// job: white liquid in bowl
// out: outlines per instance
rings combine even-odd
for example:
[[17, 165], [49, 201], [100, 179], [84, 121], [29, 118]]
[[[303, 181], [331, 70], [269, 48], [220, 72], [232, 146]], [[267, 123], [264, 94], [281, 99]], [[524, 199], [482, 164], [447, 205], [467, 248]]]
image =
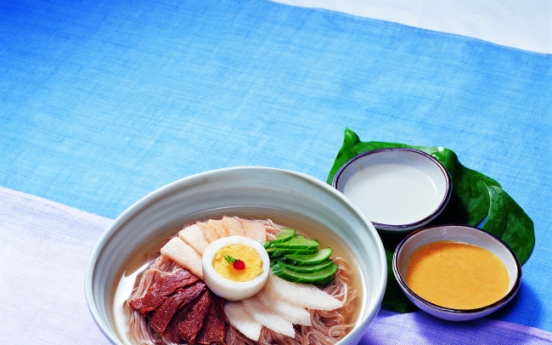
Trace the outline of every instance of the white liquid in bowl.
[[366, 214], [371, 221], [383, 224], [398, 225], [414, 223], [423, 219], [435, 211], [443, 197], [433, 180], [426, 174], [414, 167], [402, 164], [386, 163], [363, 167], [351, 176], [347, 181], [344, 187], [343, 193]]

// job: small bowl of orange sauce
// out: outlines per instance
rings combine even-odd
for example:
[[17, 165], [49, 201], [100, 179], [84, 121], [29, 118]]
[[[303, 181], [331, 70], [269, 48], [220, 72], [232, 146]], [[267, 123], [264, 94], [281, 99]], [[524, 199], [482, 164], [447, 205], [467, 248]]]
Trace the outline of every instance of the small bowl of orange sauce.
[[405, 237], [396, 247], [392, 263], [394, 275], [408, 299], [421, 309], [438, 318], [453, 321], [471, 320], [489, 315], [509, 302], [516, 294], [519, 289], [522, 275], [521, 266], [513, 251], [501, 240], [495, 236], [478, 228], [461, 225], [440, 225], [417, 230]]

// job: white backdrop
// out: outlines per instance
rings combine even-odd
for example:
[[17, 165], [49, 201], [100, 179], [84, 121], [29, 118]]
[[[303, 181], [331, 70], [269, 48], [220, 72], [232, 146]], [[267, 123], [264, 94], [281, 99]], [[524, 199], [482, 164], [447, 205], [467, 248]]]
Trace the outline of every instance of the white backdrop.
[[552, 0], [384, 0], [273, 0], [278, 2], [297, 6], [323, 8], [371, 18], [384, 20], [421, 28], [473, 37], [498, 44], [540, 53], [552, 54]]

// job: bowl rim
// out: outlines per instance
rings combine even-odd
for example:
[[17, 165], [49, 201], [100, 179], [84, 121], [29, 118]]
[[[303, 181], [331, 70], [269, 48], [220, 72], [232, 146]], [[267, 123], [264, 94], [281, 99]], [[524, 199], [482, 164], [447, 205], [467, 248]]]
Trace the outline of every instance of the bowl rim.
[[214, 176], [229, 171], [250, 170], [273, 172], [289, 175], [303, 180], [333, 195], [339, 202], [347, 205], [360, 219], [364, 223], [375, 240], [374, 244], [378, 251], [377, 255], [380, 259], [380, 283], [372, 288], [372, 299], [366, 307], [372, 305], [376, 306], [372, 311], [367, 313], [363, 318], [355, 321], [355, 326], [341, 341], [347, 338], [360, 339], [365, 333], [379, 311], [381, 307], [388, 279], [388, 266], [384, 247], [377, 230], [360, 209], [330, 185], [305, 173], [285, 169], [263, 166], [234, 166], [203, 171], [180, 178], [153, 190], [146, 194], [129, 206], [113, 220], [111, 224], [107, 227], [98, 239], [91, 252], [87, 263], [84, 278], [84, 289], [87, 306], [95, 323], [110, 342], [116, 345], [120, 343], [117, 333], [101, 315], [93, 292], [94, 288], [95, 265], [102, 252], [104, 247], [116, 230], [129, 222], [134, 215], [143, 211], [182, 185], [210, 176]]
[[[414, 231], [401, 240], [395, 249], [392, 260], [392, 268], [394, 276], [401, 287], [407, 291], [414, 298], [419, 302], [431, 309], [448, 314], [465, 315], [472, 315], [477, 314], [494, 309], [509, 302], [517, 293], [521, 285], [522, 271], [521, 265], [517, 257], [511, 248], [501, 239], [495, 235], [476, 227], [467, 225], [457, 224], [441, 224], [422, 228]], [[446, 227], [453, 227], [459, 230], [466, 228], [480, 232], [483, 236], [487, 236], [497, 242], [507, 250], [514, 260], [517, 274], [515, 278], [514, 284], [502, 298], [488, 305], [479, 308], [465, 309], [450, 308], [441, 306], [428, 301], [414, 292], [406, 283], [398, 267], [398, 259], [399, 253], [408, 240], [422, 232], [429, 231], [438, 228], [444, 228]]]
[[417, 229], [430, 221], [440, 215], [447, 205], [451, 197], [453, 185], [450, 174], [443, 164], [426, 152], [412, 148], [382, 148], [361, 153], [355, 156], [345, 163], [336, 173], [332, 181], [332, 185], [337, 191], [339, 180], [345, 171], [349, 167], [355, 162], [367, 156], [389, 152], [396, 152], [401, 151], [413, 153], [422, 156], [430, 161], [438, 167], [444, 176], [445, 180], [445, 192], [438, 206], [427, 216], [417, 221], [404, 224], [390, 224], [382, 223], [371, 220], [372, 224], [379, 230], [382, 230], [394, 232], [403, 232]]

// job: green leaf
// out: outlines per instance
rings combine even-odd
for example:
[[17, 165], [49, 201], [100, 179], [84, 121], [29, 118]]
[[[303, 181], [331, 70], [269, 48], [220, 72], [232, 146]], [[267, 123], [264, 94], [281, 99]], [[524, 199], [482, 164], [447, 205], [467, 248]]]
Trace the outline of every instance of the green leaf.
[[440, 223], [452, 223], [450, 222], [465, 224], [472, 226], [477, 225], [488, 213], [490, 203], [490, 199], [486, 184], [481, 179], [476, 171], [466, 168], [459, 163], [457, 164], [455, 177], [452, 179], [453, 185], [453, 190], [452, 194], [455, 201], [450, 205], [453, 206], [451, 213], [450, 207], [445, 214], [449, 217], [442, 218]]
[[488, 185], [489, 193], [491, 197], [491, 206], [486, 221], [481, 228], [491, 233], [502, 239], [512, 250], [522, 265], [528, 260], [535, 245], [535, 241], [534, 226], [533, 222], [523, 210], [502, 188], [495, 185]]
[[[387, 148], [411, 148], [420, 150], [429, 154], [437, 160], [442, 163], [451, 176], [453, 187], [451, 198], [444, 211], [432, 224], [461, 224], [476, 226], [485, 220], [481, 228], [501, 238], [514, 252], [521, 264], [525, 263], [529, 258], [535, 245], [534, 225], [531, 219], [515, 201], [505, 192], [497, 181], [481, 173], [463, 166], [459, 161], [457, 156], [452, 150], [441, 147], [417, 146], [398, 143], [373, 141], [369, 142], [362, 142], [356, 133], [347, 128], [345, 132], [343, 144], [336, 157], [327, 179], [327, 184], [332, 184], [334, 176], [344, 164], [357, 155], [373, 150]], [[392, 259], [394, 248], [401, 238], [390, 238], [386, 235], [380, 234], [386, 250], [389, 276], [382, 307], [399, 312], [405, 312], [412, 311], [417, 309], [404, 295], [392, 272]]]
[[502, 239], [502, 237], [507, 228], [508, 218], [508, 211], [504, 195], [502, 188], [496, 186], [487, 186], [489, 191], [491, 203], [488, 215], [482, 228], [488, 232]]
[[508, 222], [506, 230], [501, 238], [509, 245], [516, 255], [522, 265], [528, 260], [532, 252], [536, 242], [534, 230], [534, 223], [524, 211], [514, 200], [511, 196], [504, 191], [501, 192], [504, 194], [505, 203], [508, 209]]
[[224, 258], [228, 263], [235, 263], [233, 262], [240, 260], [238, 259], [237, 259], [229, 255], [225, 255]]
[[475, 171], [472, 171], [479, 176], [481, 180], [483, 180], [487, 186], [493, 186], [497, 187], [502, 188], [500, 184], [495, 180], [479, 172]]
[[402, 290], [393, 273], [392, 267], [392, 263], [393, 251], [385, 248], [387, 262], [388, 266], [388, 276], [385, 294], [382, 303], [382, 307], [386, 309], [401, 313], [414, 311], [419, 309], [405, 296]]

